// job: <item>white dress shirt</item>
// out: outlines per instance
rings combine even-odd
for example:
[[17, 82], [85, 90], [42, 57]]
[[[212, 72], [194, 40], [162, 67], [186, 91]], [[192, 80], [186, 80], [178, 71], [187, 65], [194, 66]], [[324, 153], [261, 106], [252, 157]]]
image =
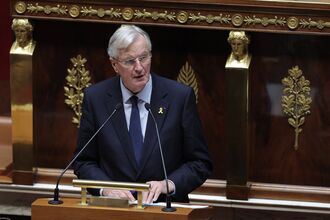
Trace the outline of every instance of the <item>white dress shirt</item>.
[[144, 140], [147, 122], [148, 116], [148, 111], [145, 107], [145, 103], [149, 103], [150, 104], [152, 88], [152, 77], [150, 76], [148, 81], [143, 90], [138, 93], [139, 94], [134, 94], [125, 87], [121, 79], [120, 80], [121, 91], [122, 93], [123, 99], [123, 103], [125, 114], [126, 121], [127, 125], [127, 129], [129, 130], [130, 120], [132, 105], [130, 101], [131, 96], [136, 95], [138, 98], [138, 104], [139, 112], [141, 123], [141, 129], [143, 137], [143, 141]]

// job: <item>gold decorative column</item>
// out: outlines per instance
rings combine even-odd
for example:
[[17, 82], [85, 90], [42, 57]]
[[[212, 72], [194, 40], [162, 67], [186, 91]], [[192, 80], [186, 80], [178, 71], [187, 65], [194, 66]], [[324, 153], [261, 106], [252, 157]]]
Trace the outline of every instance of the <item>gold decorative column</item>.
[[250, 42], [249, 38], [244, 31], [232, 31], [229, 33], [228, 42], [232, 49], [231, 53], [228, 58], [225, 66], [226, 70], [225, 76], [226, 84], [225, 95], [226, 131], [225, 135], [227, 148], [227, 176], [226, 197], [229, 199], [236, 199], [247, 200], [249, 191], [248, 177], [247, 173], [248, 169], [248, 163], [249, 127], [249, 69], [251, 58], [248, 52], [248, 45]]
[[32, 38], [33, 27], [28, 19], [13, 19], [12, 28], [14, 32], [16, 39], [11, 48], [10, 53], [10, 76], [11, 98], [12, 135], [13, 151], [13, 183], [20, 184], [33, 184], [33, 90], [32, 86], [33, 82], [33, 67], [32, 69], [33, 54], [35, 47], [35, 43]]

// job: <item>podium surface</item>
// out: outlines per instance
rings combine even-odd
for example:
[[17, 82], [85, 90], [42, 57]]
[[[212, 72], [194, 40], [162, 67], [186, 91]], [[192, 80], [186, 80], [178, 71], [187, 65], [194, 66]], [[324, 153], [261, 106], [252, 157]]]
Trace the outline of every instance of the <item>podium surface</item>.
[[193, 220], [212, 219], [212, 215], [213, 209], [211, 208], [196, 209], [188, 208], [177, 208], [177, 212], [163, 212], [159, 206], [150, 206], [140, 209], [134, 207], [124, 208], [107, 207], [84, 205], [80, 205], [80, 199], [72, 198], [68, 198], [62, 199], [64, 204], [56, 205], [52, 205], [48, 204], [49, 199], [42, 198], [32, 202], [32, 220], [59, 220], [57, 219], [66, 220], [72, 220], [76, 219], [83, 220], [107, 220], [111, 219], [122, 220], [142, 220], [140, 219], [149, 220]]

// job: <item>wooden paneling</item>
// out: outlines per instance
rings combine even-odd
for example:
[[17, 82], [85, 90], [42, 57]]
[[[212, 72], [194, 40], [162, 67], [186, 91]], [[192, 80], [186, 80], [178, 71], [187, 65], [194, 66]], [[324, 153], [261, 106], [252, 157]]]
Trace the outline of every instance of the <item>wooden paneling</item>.
[[5, 116], [10, 117], [10, 84], [9, 80], [0, 80], [0, 116]]
[[[0, 83], [3, 79], [5, 81], [9, 81], [9, 52], [12, 41], [11, 22], [11, 14], [9, 10], [10, 2], [11, 1], [4, 1], [1, 3], [0, 12], [0, 33], [1, 31], [0, 40], [0, 58], [1, 62], [0, 71]], [[0, 107], [3, 105], [1, 102]], [[7, 94], [9, 93], [5, 93], [3, 94]], [[0, 114], [2, 113], [1, 111]]]
[[111, 74], [111, 67], [106, 56], [106, 49], [108, 33], [114, 28], [113, 27], [98, 25], [74, 23], [68, 23], [39, 21], [35, 23], [35, 28], [39, 30], [34, 35], [37, 42], [34, 79], [35, 88], [34, 93], [35, 100], [34, 105], [36, 116], [34, 122], [37, 133], [35, 137], [35, 153], [36, 157], [35, 164], [37, 167], [60, 168], [64, 168], [65, 166], [72, 157], [76, 144], [77, 126], [71, 122], [74, 112], [65, 104], [64, 87], [66, 84], [67, 69], [72, 68], [71, 58], [75, 57], [80, 54], [87, 59], [86, 68], [91, 72], [93, 83], [105, 78], [107, 74]]
[[[252, 90], [251, 101], [251, 109], [253, 124], [252, 146], [250, 157], [250, 181], [299, 185], [329, 186], [330, 180], [330, 162], [327, 156], [330, 152], [329, 145], [330, 138], [329, 97], [330, 89], [329, 85], [330, 81], [329, 75], [330, 69], [328, 62], [330, 55], [330, 45], [328, 37], [302, 36], [279, 34], [257, 34], [253, 33], [251, 49], [253, 56], [251, 86]], [[299, 136], [299, 150], [294, 150], [294, 128], [289, 125], [286, 117], [283, 113], [281, 107], [281, 99], [283, 87], [280, 80], [287, 76], [289, 71], [294, 66], [299, 66], [305, 76], [310, 82], [312, 100], [311, 114], [306, 116], [305, 123]]]
[[[113, 31], [122, 23], [131, 23], [141, 25], [150, 35], [153, 42], [153, 55], [152, 68], [154, 72], [175, 80], [181, 70], [187, 63], [196, 75], [198, 86], [198, 108], [215, 170], [210, 178], [216, 181], [225, 181], [229, 170], [226, 155], [225, 133], [227, 128], [224, 111], [226, 103], [225, 62], [230, 53], [227, 37], [230, 30], [245, 30], [251, 37], [249, 51], [252, 56], [249, 79], [250, 97], [248, 110], [251, 118], [247, 170], [247, 179], [251, 184], [251, 197], [329, 201], [330, 163], [328, 159], [330, 138], [330, 103], [329, 99], [330, 89], [329, 67], [330, 49], [329, 37], [330, 33], [330, 4], [323, 1], [316, 1], [312, 3], [305, 1], [263, 1], [247, 0], [169, 1], [165, 2], [156, 0], [134, 1], [45, 1], [23, 1], [26, 8], [22, 11], [17, 10], [17, 0], [11, 1], [13, 17], [27, 17], [35, 24], [34, 37], [37, 43], [33, 62], [34, 76], [33, 80], [34, 90], [34, 167], [64, 168], [71, 158], [75, 148], [77, 129], [72, 122], [73, 112], [65, 103], [64, 89], [67, 70], [72, 65], [69, 59], [80, 54], [88, 60], [85, 66], [91, 73], [93, 83], [114, 75], [106, 53], [108, 39]], [[300, 135], [298, 151], [293, 148], [294, 131], [281, 111], [282, 79], [288, 75], [288, 70], [295, 66], [299, 66], [305, 76], [311, 83], [313, 101], [311, 107], [311, 114], [307, 116]], [[223, 194], [223, 185], [209, 188], [209, 182], [195, 192], [215, 194]], [[276, 187], [272, 184], [291, 186], [296, 189], [288, 193], [282, 187]], [[312, 192], [318, 192], [320, 196], [310, 196]], [[78, 9], [77, 17], [73, 16], [74, 9]], [[310, 187], [310, 190], [303, 190], [299, 186]], [[260, 188], [259, 183], [264, 185]]]
[[[91, 73], [93, 82], [97, 82], [114, 74], [106, 53], [108, 38], [117, 26], [105, 24], [91, 24], [87, 23], [36, 21], [35, 28], [39, 30], [35, 33], [35, 38], [38, 43], [36, 50], [35, 74], [34, 81], [35, 89], [34, 94], [35, 98], [34, 107], [37, 116], [34, 121], [37, 134], [35, 138], [36, 167], [63, 168], [71, 158], [75, 148], [77, 128], [71, 121], [74, 112], [64, 103], [64, 89], [67, 70], [72, 65], [69, 59], [80, 54], [87, 59], [86, 67]], [[149, 32], [153, 41], [153, 58], [152, 69], [156, 73], [176, 80], [181, 69], [187, 62], [195, 72], [198, 83], [198, 105], [207, 139], [215, 166], [213, 178], [225, 179], [225, 160], [223, 130], [224, 123], [223, 110], [224, 102], [223, 71], [221, 67], [225, 61], [224, 51], [228, 51], [229, 46], [221, 42], [226, 42], [227, 31], [214, 31], [186, 30], [175, 28], [153, 27], [145, 26], [144, 28]], [[205, 42], [202, 46], [201, 42]]]

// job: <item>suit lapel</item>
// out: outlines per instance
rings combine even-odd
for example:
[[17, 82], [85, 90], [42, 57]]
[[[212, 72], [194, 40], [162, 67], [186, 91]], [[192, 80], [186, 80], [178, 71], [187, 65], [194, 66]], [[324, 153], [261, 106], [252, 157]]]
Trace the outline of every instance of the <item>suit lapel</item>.
[[[166, 88], [160, 83], [158, 77], [153, 75], [153, 83], [151, 101], [150, 106], [151, 104], [151, 110], [154, 116], [160, 133], [162, 127], [167, 115], [168, 103], [165, 98], [167, 94]], [[139, 170], [137, 178], [138, 178], [152, 153], [154, 149], [159, 147], [158, 144], [156, 129], [154, 122], [149, 112], [145, 136], [144, 143], [143, 147], [144, 151]]]
[[[130, 137], [127, 128], [126, 120], [125, 116], [124, 107], [123, 107], [118, 110], [117, 114], [116, 112], [117, 116], [112, 118], [112, 123], [118, 137], [122, 146], [121, 146], [126, 154], [129, 162], [136, 172], [137, 170], [137, 164], [135, 159], [134, 152]], [[118, 103], [122, 103], [122, 96], [120, 86], [119, 77], [117, 77], [117, 79], [111, 86], [108, 90], [107, 95], [107, 107], [110, 115], [114, 108], [117, 104]]]

